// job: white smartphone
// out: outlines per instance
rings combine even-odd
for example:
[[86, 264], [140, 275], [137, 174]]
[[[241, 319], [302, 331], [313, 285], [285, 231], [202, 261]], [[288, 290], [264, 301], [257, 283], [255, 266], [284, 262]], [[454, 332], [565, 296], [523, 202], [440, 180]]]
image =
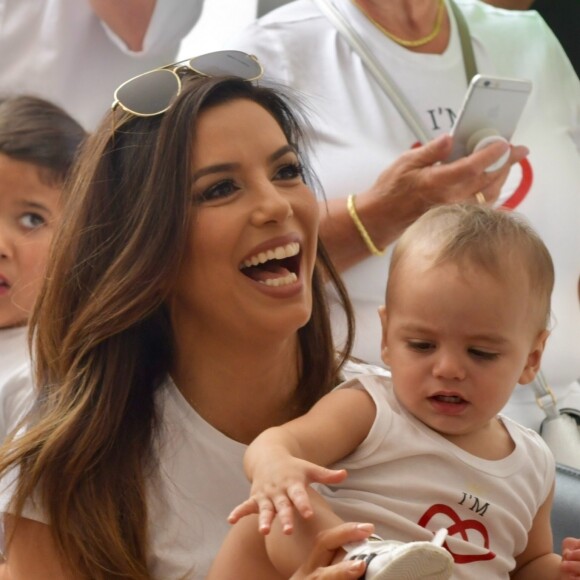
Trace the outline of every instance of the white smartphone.
[[501, 137], [509, 142], [515, 130], [532, 88], [531, 81], [523, 79], [504, 78], [484, 75], [475, 75], [469, 86], [463, 103], [451, 132], [453, 139], [453, 148], [447, 162], [469, 155], [483, 138], [494, 136]]

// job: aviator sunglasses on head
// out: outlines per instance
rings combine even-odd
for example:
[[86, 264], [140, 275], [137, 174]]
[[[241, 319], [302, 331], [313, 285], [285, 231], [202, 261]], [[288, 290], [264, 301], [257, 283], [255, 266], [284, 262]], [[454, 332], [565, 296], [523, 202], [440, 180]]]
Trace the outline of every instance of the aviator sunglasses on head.
[[162, 114], [168, 110], [174, 100], [181, 92], [182, 84], [179, 72], [190, 71], [198, 75], [210, 77], [227, 76], [233, 76], [249, 81], [258, 80], [263, 74], [263, 69], [256, 57], [237, 50], [224, 50], [210, 53], [164, 66], [134, 77], [126, 81], [117, 88], [114, 94], [113, 111], [119, 106], [125, 111], [137, 116], [146, 117]]

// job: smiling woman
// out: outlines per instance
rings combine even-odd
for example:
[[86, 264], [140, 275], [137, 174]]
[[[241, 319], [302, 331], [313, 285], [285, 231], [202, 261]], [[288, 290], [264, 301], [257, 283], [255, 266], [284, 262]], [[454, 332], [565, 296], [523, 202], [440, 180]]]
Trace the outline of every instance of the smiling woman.
[[[260, 105], [250, 99], [238, 99], [210, 108], [199, 116], [195, 137], [196, 143], [203, 143], [203, 147], [194, 147], [192, 162], [193, 178], [192, 191], [196, 214], [195, 228], [191, 230], [185, 259], [174, 290], [174, 328], [181, 327], [181, 321], [185, 321], [184, 335], [190, 340], [203, 342], [205, 349], [213, 344], [217, 355], [225, 345], [248, 341], [250, 327], [256, 333], [250, 347], [270, 348], [272, 337], [302, 328], [311, 319], [313, 270], [316, 259], [318, 212], [316, 199], [303, 178], [300, 157], [273, 116]], [[196, 315], [196, 325], [191, 325], [182, 312], [182, 308]], [[200, 397], [198, 386], [190, 396]]]
[[[0, 451], [0, 474], [19, 468], [17, 481], [6, 475], [0, 490], [8, 535], [7, 564], [11, 580], [45, 578], [203, 579], [228, 527], [226, 515], [250, 490], [241, 465], [246, 444], [264, 429], [299, 415], [337, 384], [351, 342], [341, 356], [334, 352], [324, 287], [326, 280], [335, 285], [345, 309], [350, 312], [345, 294], [318, 240], [318, 204], [304, 177], [308, 175], [302, 151], [301, 126], [289, 102], [279, 91], [236, 78], [208, 78], [180, 68], [180, 94], [159, 114], [144, 116], [114, 109], [84, 147], [50, 266], [52, 275], [43, 288], [33, 320], [38, 398], [24, 435], [13, 439]], [[337, 545], [367, 536], [371, 530], [352, 525], [322, 536], [312, 558], [296, 578], [310, 578], [309, 572], [327, 563]], [[357, 578], [365, 566], [346, 564], [328, 568], [326, 578]], [[30, 543], [38, 546], [38, 558], [29, 558]]]

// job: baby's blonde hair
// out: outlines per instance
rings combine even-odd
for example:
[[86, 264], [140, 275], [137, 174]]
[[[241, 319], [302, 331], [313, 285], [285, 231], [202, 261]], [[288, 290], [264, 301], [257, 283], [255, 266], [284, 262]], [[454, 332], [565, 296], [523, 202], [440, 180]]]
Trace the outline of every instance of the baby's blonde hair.
[[434, 207], [425, 213], [404, 232], [394, 248], [390, 265], [387, 287], [387, 296], [396, 278], [397, 268], [415, 249], [427, 250], [434, 266], [447, 262], [478, 267], [500, 279], [505, 269], [519, 267], [527, 275], [532, 295], [537, 298], [535, 311], [541, 316], [541, 325], [548, 328], [550, 313], [550, 299], [554, 283], [554, 267], [549, 251], [540, 237], [520, 214], [473, 204], [453, 204]]

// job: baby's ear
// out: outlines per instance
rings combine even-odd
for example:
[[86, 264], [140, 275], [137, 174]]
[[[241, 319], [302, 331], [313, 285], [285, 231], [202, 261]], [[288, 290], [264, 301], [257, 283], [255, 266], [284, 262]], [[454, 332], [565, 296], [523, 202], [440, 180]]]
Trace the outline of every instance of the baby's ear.
[[381, 358], [385, 364], [389, 365], [389, 356], [386, 338], [387, 336], [387, 313], [385, 305], [378, 307], [378, 312], [381, 322], [382, 331], [381, 350]]
[[538, 334], [532, 345], [526, 364], [520, 377], [519, 383], [524, 385], [532, 382], [540, 369], [543, 352], [548, 338], [551, 333], [547, 330], [541, 330]]

